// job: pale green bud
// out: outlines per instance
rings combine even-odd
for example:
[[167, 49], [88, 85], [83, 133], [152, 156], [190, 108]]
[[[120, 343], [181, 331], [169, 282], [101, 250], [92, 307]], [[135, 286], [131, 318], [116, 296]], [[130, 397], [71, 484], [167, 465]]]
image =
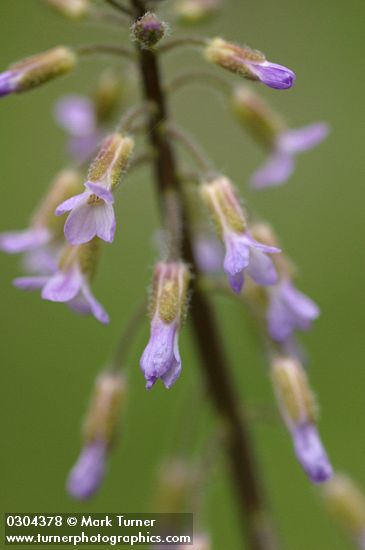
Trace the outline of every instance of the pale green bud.
[[185, 24], [192, 24], [190, 25], [198, 24], [218, 13], [222, 6], [221, 0], [180, 0], [176, 2], [175, 11], [180, 21]]

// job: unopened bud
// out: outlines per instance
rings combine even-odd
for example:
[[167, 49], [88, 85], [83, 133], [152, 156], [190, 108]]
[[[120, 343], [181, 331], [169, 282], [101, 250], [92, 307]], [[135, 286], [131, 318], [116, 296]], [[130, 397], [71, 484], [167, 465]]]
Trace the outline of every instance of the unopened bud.
[[69, 19], [75, 20], [79, 19], [83, 17], [87, 14], [90, 7], [89, 0], [46, 0], [46, 3], [60, 14]]
[[101, 74], [93, 94], [93, 98], [95, 106], [97, 119], [99, 122], [103, 122], [109, 119], [114, 113], [120, 104], [121, 100], [123, 100], [123, 88], [121, 75], [114, 70], [108, 69]]
[[132, 34], [135, 40], [139, 43], [142, 48], [148, 49], [153, 47], [162, 39], [166, 32], [166, 24], [158, 19], [158, 17], [153, 13], [147, 12], [133, 24], [132, 29]]
[[314, 423], [316, 418], [316, 407], [314, 397], [310, 389], [306, 375], [303, 368], [297, 360], [293, 358], [282, 357], [274, 359], [271, 368], [271, 375], [276, 395], [284, 418], [290, 429], [298, 425], [308, 423]]
[[10, 66], [6, 72], [0, 74], [0, 96], [27, 91], [36, 87], [63, 74], [70, 72], [75, 66], [77, 59], [75, 53], [69, 48], [60, 46], [48, 51], [38, 54], [16, 63]]
[[175, 10], [180, 21], [183, 23], [192, 25], [201, 23], [214, 15], [219, 11], [222, 5], [221, 0], [181, 0], [177, 2]]
[[232, 108], [240, 123], [246, 127], [260, 143], [269, 148], [274, 146], [276, 138], [285, 127], [284, 123], [278, 115], [272, 111], [266, 103], [256, 93], [246, 86], [240, 86], [234, 90], [232, 98]]
[[253, 50], [246, 46], [242, 47], [228, 42], [220, 38], [210, 39], [204, 52], [207, 60], [229, 71], [240, 75], [249, 80], [260, 81], [272, 88], [279, 89], [284, 89], [289, 88], [294, 84], [295, 78], [295, 74], [289, 69], [283, 66], [269, 62], [263, 53], [257, 50]]
[[203, 182], [200, 188], [202, 197], [210, 211], [217, 228], [218, 233], [222, 236], [227, 229], [239, 233], [245, 231], [246, 227], [246, 221], [243, 211], [232, 184], [226, 177], [222, 176], [207, 182]]
[[95, 384], [94, 391], [84, 424], [84, 434], [86, 442], [92, 442], [97, 440], [104, 441], [108, 447], [114, 442], [118, 426], [121, 409], [125, 403], [127, 390], [127, 386], [125, 378], [119, 373], [104, 371], [97, 379]]
[[127, 169], [134, 147], [134, 140], [129, 137], [116, 133], [107, 137], [104, 141], [100, 149], [98, 154], [90, 167], [88, 175], [88, 181], [102, 185], [110, 191], [114, 189], [119, 183], [123, 174]]
[[365, 495], [358, 487], [351, 478], [343, 474], [336, 474], [327, 484], [323, 486], [323, 495], [327, 506], [330, 512], [337, 521], [354, 537], [365, 543]]

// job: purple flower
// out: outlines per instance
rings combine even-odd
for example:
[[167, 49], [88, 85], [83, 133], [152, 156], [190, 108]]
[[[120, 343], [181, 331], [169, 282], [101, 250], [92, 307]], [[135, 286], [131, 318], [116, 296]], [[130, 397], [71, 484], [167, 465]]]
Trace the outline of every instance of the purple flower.
[[114, 238], [116, 223], [113, 205], [114, 199], [112, 192], [101, 184], [88, 181], [85, 183], [86, 191], [65, 201], [58, 206], [55, 212], [58, 217], [66, 212], [71, 211], [66, 221], [64, 229], [65, 235], [70, 244], [76, 245], [88, 242], [96, 236], [107, 242], [112, 242]]
[[305, 331], [311, 328], [312, 321], [316, 319], [320, 313], [318, 306], [309, 298], [304, 294], [297, 290], [289, 280], [284, 280], [276, 286], [269, 290], [270, 301], [267, 313], [268, 330], [271, 337], [278, 342], [284, 342], [290, 339], [295, 330], [300, 330]]
[[93, 496], [95, 492], [99, 489], [104, 477], [106, 466], [106, 458], [107, 452], [105, 443], [97, 440], [86, 445], [83, 449], [75, 465], [71, 471], [67, 483], [67, 490], [72, 497], [78, 500], [86, 500]]
[[235, 293], [239, 294], [242, 288], [244, 281], [244, 270], [257, 284], [266, 286], [275, 284], [277, 280], [277, 274], [272, 260], [266, 255], [281, 252], [278, 248], [272, 246], [268, 246], [258, 242], [248, 233], [237, 233], [227, 230], [223, 236], [226, 249], [224, 261], [224, 271], [226, 272], [231, 287]]
[[259, 81], [271, 88], [278, 89], [287, 89], [292, 87], [295, 81], [296, 77], [294, 72], [286, 67], [281, 65], [269, 62], [263, 53], [257, 50], [253, 50], [247, 46], [242, 47], [219, 38], [214, 38], [208, 42], [205, 52], [205, 57], [210, 61], [232, 72], [240, 75], [249, 80]]
[[28, 229], [20, 231], [5, 232], [0, 234], [0, 250], [12, 254], [20, 253], [38, 248], [47, 244], [52, 239], [52, 233], [47, 228], [38, 226], [39, 227], [32, 227]]
[[75, 66], [77, 60], [74, 52], [68, 48], [64, 47], [57, 47], [50, 50], [32, 56], [12, 64], [7, 71], [0, 73], [0, 97], [16, 92], [16, 93], [26, 91], [34, 88], [58, 76], [66, 73], [72, 70]]
[[251, 178], [251, 184], [256, 188], [264, 188], [270, 186], [277, 186], [286, 182], [293, 172], [295, 165], [295, 156], [296, 154], [310, 149], [314, 147], [325, 139], [329, 132], [329, 128], [327, 124], [323, 123], [317, 123], [295, 130], [284, 130], [279, 132], [273, 143], [271, 153], [267, 161], [264, 166], [255, 172]]
[[194, 240], [194, 247], [195, 257], [199, 268], [202, 273], [210, 275], [216, 275], [221, 273], [224, 254], [224, 250], [220, 241], [213, 236], [198, 234]]
[[19, 75], [15, 72], [10, 70], [0, 73], [0, 97], [4, 96], [17, 91]]
[[178, 347], [178, 324], [175, 322], [168, 324], [158, 318], [154, 318], [151, 324], [151, 333], [149, 342], [145, 349], [140, 362], [140, 367], [144, 374], [146, 381], [146, 388], [150, 390], [157, 380], [161, 378], [167, 390], [175, 383], [181, 372], [181, 360]]
[[284, 66], [270, 62], [266, 60], [262, 62], [250, 61], [246, 61], [247, 66], [255, 78], [271, 88], [278, 89], [287, 89], [292, 87], [295, 81], [296, 77], [294, 72]]
[[70, 135], [69, 146], [68, 146], [70, 154], [76, 161], [83, 162], [89, 159], [94, 153], [101, 138], [101, 134], [97, 124], [95, 109], [93, 102], [86, 97], [77, 95], [69, 95], [58, 101], [55, 108], [55, 117], [57, 121]]
[[333, 474], [333, 470], [321, 441], [319, 435], [315, 426], [311, 424], [306, 424], [296, 427], [293, 431], [293, 442], [296, 455], [305, 472], [313, 483], [322, 483], [329, 480]]
[[181, 361], [178, 346], [178, 338], [181, 322], [186, 304], [186, 294], [190, 276], [187, 268], [182, 262], [160, 262], [155, 266], [153, 284], [151, 296], [151, 310], [152, 316], [150, 338], [141, 358], [140, 367], [146, 380], [146, 388], [150, 390], [158, 379], [162, 380], [166, 388], [170, 388], [175, 383], [181, 372]]
[[80, 313], [92, 315], [103, 324], [109, 323], [109, 318], [103, 307], [94, 297], [90, 289], [88, 273], [83, 273], [75, 251], [71, 251], [70, 255], [74, 254], [75, 258], [68, 258], [68, 262], [66, 261], [64, 267], [58, 267], [55, 272], [17, 278], [14, 280], [14, 284], [17, 288], [25, 290], [32, 290], [41, 289], [41, 295], [43, 299], [55, 302], [63, 302], [68, 304], [71, 309]]
[[131, 138], [116, 133], [106, 137], [98, 153], [89, 170], [88, 179], [84, 185], [86, 189], [83, 193], [70, 198], [59, 205], [55, 212], [58, 216], [70, 211], [64, 229], [65, 235], [70, 244], [75, 245], [86, 243], [96, 236], [107, 242], [113, 242], [116, 224], [113, 206], [114, 199], [113, 191], [119, 183], [123, 173], [127, 166], [135, 144]]

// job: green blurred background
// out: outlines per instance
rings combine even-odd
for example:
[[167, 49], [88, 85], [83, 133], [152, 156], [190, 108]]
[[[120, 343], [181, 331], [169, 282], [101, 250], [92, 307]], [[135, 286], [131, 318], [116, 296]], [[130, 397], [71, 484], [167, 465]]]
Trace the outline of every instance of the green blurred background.
[[[216, 166], [234, 179], [251, 207], [273, 223], [288, 251], [300, 268], [299, 286], [319, 303], [323, 314], [311, 333], [302, 338], [310, 353], [310, 378], [321, 402], [321, 432], [336, 469], [350, 472], [365, 489], [364, 311], [365, 233], [363, 228], [365, 195], [363, 29], [365, 6], [363, 0], [275, 0], [227, 0], [223, 16], [201, 29], [210, 35], [218, 34], [263, 50], [270, 60], [285, 64], [297, 72], [297, 85], [290, 91], [259, 90], [295, 126], [326, 119], [333, 128], [328, 141], [300, 158], [297, 171], [288, 185], [258, 194], [247, 189], [248, 176], [263, 160], [263, 152], [232, 122], [229, 111], [219, 97], [203, 88], [191, 87], [176, 95], [173, 106], [177, 119], [192, 131], [215, 160]], [[197, 452], [196, 440], [212, 430], [212, 415], [207, 397], [197, 397], [200, 373], [187, 322], [182, 337], [183, 375], [170, 392], [158, 385], [148, 394], [137, 363], [148, 335], [147, 321], [130, 350], [130, 399], [121, 440], [110, 461], [110, 470], [100, 493], [86, 505], [71, 501], [64, 490], [66, 476], [80, 449], [79, 426], [95, 376], [109, 357], [129, 316], [146, 292], [155, 255], [151, 236], [159, 224], [151, 174], [145, 169], [137, 171], [119, 192], [117, 237], [114, 245], [105, 247], [94, 291], [111, 315], [111, 325], [105, 329], [93, 319], [74, 316], [66, 307], [41, 301], [38, 294], [23, 293], [12, 288], [11, 279], [19, 273], [18, 258], [1, 255], [1, 314], [2, 396], [1, 507], [3, 511], [59, 511], [118, 512], [149, 511], [155, 492], [154, 471], [168, 451], [182, 416], [193, 414], [198, 426], [183, 445], [185, 453]], [[90, 91], [100, 70], [110, 62], [104, 58], [84, 62], [74, 74], [29, 93], [0, 100], [0, 177], [2, 184], [0, 231], [25, 227], [31, 210], [55, 173], [66, 164], [65, 137], [51, 116], [53, 103], [63, 93]], [[316, 488], [311, 487], [294, 459], [289, 438], [280, 424], [257, 422], [253, 427], [256, 448], [283, 548], [294, 550], [343, 550], [353, 547], [324, 512]], [[39, 0], [0, 0], [0, 68], [5, 68], [11, 61], [58, 44], [77, 44], [94, 41], [128, 41], [128, 32], [68, 22], [49, 11]], [[273, 402], [263, 357], [251, 339], [248, 324], [238, 307], [222, 298], [215, 298], [215, 306], [225, 336], [238, 387], [250, 405], [257, 403], [271, 407]], [[242, 546], [236, 512], [225, 464], [221, 459], [208, 486], [204, 522], [214, 541], [214, 549], [239, 550]], [[165, 67], [173, 74], [196, 60], [200, 55], [178, 53], [176, 58], [169, 56]], [[173, 1], [164, 3], [167, 12]]]

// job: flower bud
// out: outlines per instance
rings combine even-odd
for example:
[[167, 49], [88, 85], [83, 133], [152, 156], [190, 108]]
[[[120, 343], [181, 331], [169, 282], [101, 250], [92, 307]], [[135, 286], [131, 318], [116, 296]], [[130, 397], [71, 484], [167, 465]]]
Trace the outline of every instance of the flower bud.
[[26, 91], [34, 88], [56, 77], [69, 72], [74, 68], [77, 60], [75, 53], [70, 49], [66, 47], [60, 46], [18, 62], [10, 66], [6, 72], [0, 74], [0, 96]]
[[323, 486], [323, 495], [326, 504], [330, 512], [337, 521], [355, 538], [362, 544], [361, 548], [365, 548], [365, 496], [351, 478], [343, 474], [336, 474], [328, 483]]
[[221, 0], [181, 0], [176, 3], [175, 10], [180, 21], [185, 24], [190, 24], [192, 25], [201, 23], [217, 13], [220, 9], [222, 5]]
[[166, 388], [170, 388], [175, 382], [181, 373], [181, 360], [178, 347], [178, 335], [185, 312], [187, 299], [187, 292], [190, 275], [187, 266], [180, 262], [161, 262], [155, 267], [150, 309], [152, 319], [150, 340], [141, 358], [140, 365], [146, 380], [146, 388], [150, 390], [159, 377], [162, 380]]
[[284, 123], [278, 115], [272, 111], [269, 107], [256, 93], [246, 86], [240, 86], [234, 90], [232, 98], [232, 107], [233, 111], [240, 123], [247, 127], [258, 141], [268, 148], [272, 148], [279, 133], [285, 129]]
[[289, 88], [294, 84], [295, 78], [295, 74], [289, 69], [283, 66], [269, 62], [263, 53], [257, 50], [253, 50], [246, 46], [242, 47], [228, 42], [218, 37], [210, 40], [204, 52], [205, 56], [208, 61], [220, 66], [229, 71], [240, 75], [249, 80], [260, 81], [272, 88], [279, 89], [284, 89]]
[[80, 19], [86, 15], [90, 7], [89, 0], [46, 0], [46, 3], [60, 14], [69, 19], [74, 20]]
[[101, 440], [105, 442], [108, 447], [114, 442], [118, 425], [121, 408], [125, 405], [127, 390], [127, 384], [125, 379], [119, 372], [112, 372], [104, 371], [97, 379], [95, 384], [94, 391], [84, 424], [83, 432], [86, 442], [91, 442], [97, 440]]
[[96, 117], [98, 122], [102, 123], [109, 119], [114, 113], [120, 104], [121, 100], [123, 100], [124, 92], [121, 75], [116, 70], [108, 69], [101, 74], [94, 91], [93, 96], [96, 112]]
[[315, 401], [302, 366], [295, 358], [278, 357], [273, 360], [271, 368], [271, 375], [274, 388], [283, 418], [292, 435], [294, 448], [298, 460], [311, 481], [315, 483], [322, 483], [328, 480], [332, 475], [332, 468], [317, 431], [315, 423], [317, 414]]
[[139, 44], [143, 48], [149, 49], [153, 47], [162, 39], [166, 32], [166, 24], [158, 19], [158, 17], [153, 13], [147, 12], [133, 24], [132, 29], [132, 34], [134, 38]]

